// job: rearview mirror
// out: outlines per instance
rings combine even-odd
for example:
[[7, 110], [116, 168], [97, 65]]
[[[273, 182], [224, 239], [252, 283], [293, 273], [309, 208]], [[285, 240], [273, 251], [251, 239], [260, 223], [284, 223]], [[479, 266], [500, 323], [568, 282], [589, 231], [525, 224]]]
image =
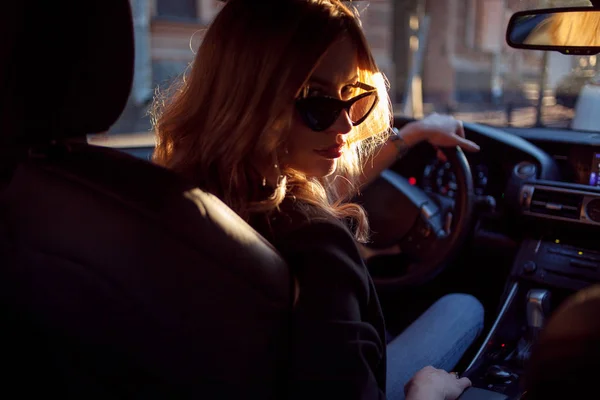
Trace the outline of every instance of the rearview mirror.
[[589, 7], [579, 7], [575, 8], [556, 8], [524, 11], [515, 13], [510, 19], [507, 29], [506, 38], [508, 45], [515, 48], [539, 50], [549, 50], [558, 51], [565, 54], [580, 55], [588, 55], [600, 53], [600, 10]]

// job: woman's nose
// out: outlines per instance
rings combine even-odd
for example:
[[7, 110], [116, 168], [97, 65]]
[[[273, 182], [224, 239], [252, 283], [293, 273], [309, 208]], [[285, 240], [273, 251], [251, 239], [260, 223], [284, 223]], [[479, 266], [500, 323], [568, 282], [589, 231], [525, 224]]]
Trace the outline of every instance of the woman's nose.
[[348, 134], [352, 130], [353, 126], [352, 122], [350, 118], [347, 110], [342, 110], [334, 123], [329, 130], [334, 132], [338, 134]]

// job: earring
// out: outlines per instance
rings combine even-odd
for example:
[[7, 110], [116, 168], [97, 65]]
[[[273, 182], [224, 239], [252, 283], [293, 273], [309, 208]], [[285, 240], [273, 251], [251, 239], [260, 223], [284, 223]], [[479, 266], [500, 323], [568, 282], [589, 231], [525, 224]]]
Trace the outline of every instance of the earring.
[[[273, 166], [276, 172], [278, 177], [277, 176], [276, 187], [278, 187], [279, 186], [283, 178], [283, 176], [280, 171], [278, 164], [274, 164], [274, 166]], [[266, 176], [263, 176], [262, 181], [262, 186], [265, 187], [266, 187], [267, 183]]]
[[284, 180], [285, 177], [281, 172], [279, 165], [277, 163], [273, 165], [277, 174], [276, 188], [279, 188]]

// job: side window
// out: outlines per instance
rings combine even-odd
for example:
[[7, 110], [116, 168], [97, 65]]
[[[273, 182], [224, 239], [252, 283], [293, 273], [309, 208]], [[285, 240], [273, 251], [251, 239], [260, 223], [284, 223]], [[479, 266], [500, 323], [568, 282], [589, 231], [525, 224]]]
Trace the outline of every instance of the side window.
[[156, 0], [156, 15], [159, 17], [183, 19], [191, 19], [196, 20], [198, 17], [197, 0], [180, 0], [176, 1], [170, 0]]

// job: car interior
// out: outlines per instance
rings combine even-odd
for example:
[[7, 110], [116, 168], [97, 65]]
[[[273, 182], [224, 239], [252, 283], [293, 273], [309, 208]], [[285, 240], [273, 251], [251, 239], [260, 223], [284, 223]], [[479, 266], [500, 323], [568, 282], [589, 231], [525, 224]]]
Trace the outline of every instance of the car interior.
[[[87, 134], [107, 131], [120, 115], [130, 94], [134, 70], [133, 20], [129, 1], [67, 0], [59, 2], [11, 2], [3, 15], [0, 111], [3, 122], [0, 139], [0, 306], [5, 321], [2, 354], [9, 370], [4, 374], [5, 390], [17, 390], [24, 396], [40, 392], [71, 398], [281, 398], [285, 392], [286, 350], [290, 340], [288, 328], [295, 297], [294, 277], [273, 247], [217, 198], [197, 188], [174, 173], [149, 162], [153, 146], [116, 149], [86, 143]], [[420, 143], [353, 199], [366, 208], [373, 232], [372, 251], [399, 244], [402, 254], [379, 254], [366, 261], [378, 290], [389, 330], [397, 335], [441, 295], [454, 292], [471, 293], [483, 303], [487, 315], [483, 333], [456, 368], [474, 383], [460, 399], [517, 399], [541, 381], [556, 346], [584, 339], [572, 333], [555, 338], [551, 332], [565, 332], [564, 315], [588, 315], [568, 323], [568, 327], [586, 326], [599, 302], [567, 302], [572, 296], [600, 282], [600, 253], [597, 236], [600, 225], [600, 135], [592, 132], [544, 128], [502, 128], [465, 121], [466, 136], [480, 145], [481, 152], [465, 154], [459, 148], [445, 150], [446, 160], [440, 161], [433, 147]], [[393, 126], [400, 128], [413, 119], [396, 115]], [[560, 366], [577, 364], [578, 357], [563, 357]], [[572, 46], [575, 50], [596, 54], [600, 49]], [[597, 327], [588, 336], [600, 337]], [[552, 314], [568, 303], [561, 315]], [[567, 47], [546, 49], [565, 52]], [[554, 382], [562, 375], [549, 375]]]

